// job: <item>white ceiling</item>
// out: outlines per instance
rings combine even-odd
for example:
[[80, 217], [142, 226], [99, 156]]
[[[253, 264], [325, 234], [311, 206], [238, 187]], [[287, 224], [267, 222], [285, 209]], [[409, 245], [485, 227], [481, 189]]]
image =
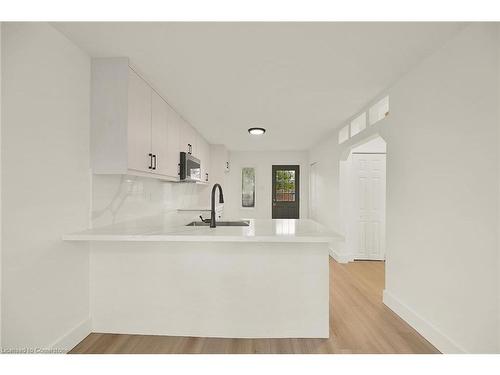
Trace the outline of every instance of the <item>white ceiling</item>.
[[[222, 23], [105, 23], [54, 23], [53, 25], [93, 57], [112, 56], [128, 56], [131, 62], [155, 87], [179, 113], [203, 134], [210, 143], [224, 144], [233, 150], [305, 150], [338, 127], [397, 79], [440, 46], [464, 25], [457, 23]], [[262, 137], [250, 137], [246, 129], [253, 126], [265, 127], [268, 132]]]

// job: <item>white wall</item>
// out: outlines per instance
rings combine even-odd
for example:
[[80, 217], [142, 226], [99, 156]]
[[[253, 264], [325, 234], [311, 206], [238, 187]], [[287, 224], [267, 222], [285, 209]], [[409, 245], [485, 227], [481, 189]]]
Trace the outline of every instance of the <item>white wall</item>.
[[[252, 218], [271, 219], [272, 215], [272, 165], [300, 165], [300, 205], [299, 210], [300, 218], [308, 218], [309, 175], [308, 154], [306, 151], [270, 151], [262, 152], [230, 151], [230, 171], [227, 176], [226, 181], [226, 186], [223, 186], [225, 202], [224, 207], [224, 216], [232, 218]], [[254, 167], [256, 176], [256, 203], [255, 208], [241, 208], [241, 169], [245, 167]]]
[[386, 153], [386, 143], [380, 136], [377, 137], [369, 140], [359, 145], [352, 148], [351, 152], [358, 153]]
[[2, 202], [1, 195], [2, 197], [1, 189], [2, 183], [1, 172], [1, 168], [2, 164], [1, 159], [2, 150], [1, 146], [2, 140], [1, 142], [2, 124], [2, 110], [1, 112], [2, 106], [2, 74], [2, 22], [0, 22], [0, 349], [2, 346], [2, 332], [1, 328], [2, 314]]
[[89, 319], [89, 253], [87, 244], [66, 243], [61, 241], [63, 233], [87, 229], [90, 204], [89, 150], [89, 128], [90, 58], [47, 23], [3, 23], [2, 126], [2, 287], [2, 345], [5, 350], [20, 348], [69, 348], [84, 337], [90, 328]]
[[329, 228], [341, 234], [345, 234], [345, 224], [341, 212], [340, 195], [339, 162], [341, 159], [342, 151], [337, 142], [337, 133], [335, 132], [332, 136], [326, 137], [318, 144], [311, 149], [309, 155], [309, 162], [314, 165], [311, 169], [311, 177], [314, 181], [314, 191], [310, 197], [314, 200], [308, 203], [314, 208], [311, 211], [311, 219], [315, 220], [323, 224]]
[[[499, 215], [497, 230], [498, 260], [498, 269], [497, 273], [498, 283], [498, 307], [497, 305], [498, 313], [498, 346], [499, 346], [498, 350], [500, 351], [500, 217]], [[497, 116], [499, 129], [498, 133], [497, 144], [500, 148], [500, 74], [497, 74], [498, 85], [497, 108]], [[500, 25], [497, 24], [497, 52], [498, 70], [500, 73]], [[497, 209], [500, 215], [500, 172], [498, 175], [498, 198]], [[497, 153], [498, 159], [498, 163], [500, 166], [500, 152]]]
[[182, 221], [186, 216], [196, 218], [201, 212], [178, 214], [177, 209], [182, 208], [199, 206], [200, 197], [208, 197], [208, 192], [201, 194], [207, 186], [190, 183], [180, 183], [164, 182], [154, 179], [131, 176], [109, 175], [92, 175], [92, 210], [91, 215], [92, 219], [91, 226], [96, 227], [158, 214], [171, 215], [173, 221]]
[[339, 215], [338, 180], [338, 167], [332, 167], [345, 150], [365, 136], [380, 132], [387, 142], [387, 249], [385, 302], [443, 352], [499, 352], [498, 333], [498, 218], [497, 214], [499, 175], [498, 146], [498, 72], [496, 24], [474, 24], [465, 29], [388, 90], [391, 105], [388, 117], [341, 146], [337, 145], [336, 134], [310, 151], [310, 158], [322, 164], [320, 197], [322, 204], [316, 219], [328, 224], [328, 215], [333, 215], [332, 228], [343, 230], [343, 218]]

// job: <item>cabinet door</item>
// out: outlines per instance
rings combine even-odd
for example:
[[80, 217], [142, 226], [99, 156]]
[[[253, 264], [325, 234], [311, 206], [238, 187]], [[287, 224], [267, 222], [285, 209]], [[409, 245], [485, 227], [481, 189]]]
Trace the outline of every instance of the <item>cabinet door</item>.
[[167, 171], [167, 175], [174, 177], [178, 177], [179, 170], [178, 168], [180, 160], [180, 130], [179, 117], [175, 111], [171, 107], [167, 105]]
[[229, 153], [227, 149], [227, 148], [224, 147], [223, 150], [223, 164], [224, 172], [229, 172], [230, 168]]
[[151, 159], [149, 155], [151, 152], [151, 99], [152, 91], [148, 84], [137, 75], [133, 70], [129, 69], [128, 96], [128, 168], [140, 171], [151, 172]]
[[155, 91], [152, 91], [152, 119], [151, 121], [152, 137], [151, 141], [153, 158], [153, 173], [163, 175], [169, 175], [168, 162], [168, 105]]
[[205, 158], [204, 162], [205, 168], [205, 174], [206, 182], [210, 182], [210, 171], [211, 161], [210, 146], [207, 141], [206, 143], [205, 150]]
[[180, 118], [181, 129], [180, 130], [180, 151], [191, 153], [193, 156], [198, 157], [198, 154], [196, 150], [196, 132], [194, 128], [184, 120], [185, 119]]
[[201, 169], [201, 177], [202, 181], [207, 182], [210, 180], [210, 175], [209, 171], [210, 167], [210, 151], [208, 142], [204, 139], [201, 135], [197, 134], [197, 139], [196, 143], [198, 155], [196, 156], [200, 159]]

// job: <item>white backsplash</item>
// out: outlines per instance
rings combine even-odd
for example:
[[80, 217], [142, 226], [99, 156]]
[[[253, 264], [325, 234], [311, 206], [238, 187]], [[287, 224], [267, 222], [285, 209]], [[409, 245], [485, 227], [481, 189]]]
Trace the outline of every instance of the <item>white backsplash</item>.
[[171, 215], [173, 221], [198, 218], [199, 212], [178, 213], [176, 209], [203, 205], [208, 207], [208, 191], [207, 186], [189, 183], [180, 183], [164, 182], [150, 178], [145, 178], [133, 176], [111, 175], [92, 175], [92, 208], [91, 217], [92, 227], [97, 227], [127, 220], [161, 214]]

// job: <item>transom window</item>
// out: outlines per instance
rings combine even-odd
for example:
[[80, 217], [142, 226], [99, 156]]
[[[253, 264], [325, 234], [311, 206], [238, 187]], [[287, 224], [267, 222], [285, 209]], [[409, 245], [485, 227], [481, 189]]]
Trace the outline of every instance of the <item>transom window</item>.
[[389, 97], [387, 96], [372, 106], [369, 110], [369, 121], [370, 125], [372, 125], [389, 115]]
[[342, 128], [342, 130], [341, 128], [338, 134], [338, 143], [340, 144], [348, 140], [349, 138], [349, 125], [347, 125]]
[[362, 113], [355, 118], [348, 124], [341, 128], [338, 132], [338, 144], [342, 143], [366, 129], [367, 125], [372, 125], [383, 119], [389, 115], [389, 96], [386, 96], [379, 101], [373, 105], [368, 109], [368, 117], [366, 111]]
[[352, 137], [360, 132], [366, 128], [366, 112], [363, 112], [363, 113], [350, 122], [350, 136]]

